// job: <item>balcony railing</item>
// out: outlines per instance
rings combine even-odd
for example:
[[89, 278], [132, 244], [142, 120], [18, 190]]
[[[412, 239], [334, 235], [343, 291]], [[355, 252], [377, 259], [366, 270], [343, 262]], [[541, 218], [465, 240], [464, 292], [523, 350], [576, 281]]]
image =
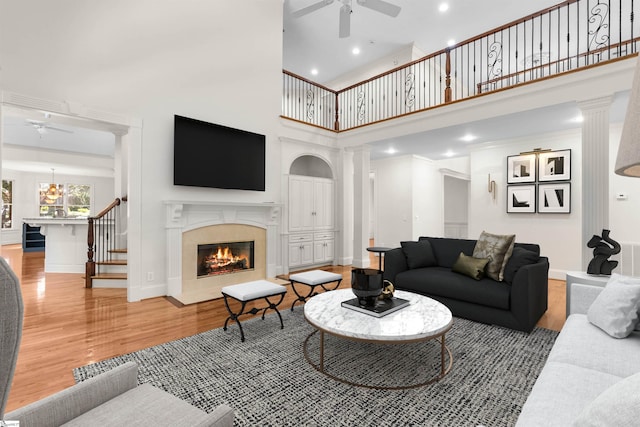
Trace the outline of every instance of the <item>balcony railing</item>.
[[335, 131], [343, 131], [418, 112], [469, 98], [617, 60], [637, 53], [640, 40], [640, 24], [633, 19], [640, 6], [633, 0], [568, 0], [561, 3], [374, 77], [338, 91], [317, 84], [287, 71], [283, 71], [283, 84], [282, 117]]

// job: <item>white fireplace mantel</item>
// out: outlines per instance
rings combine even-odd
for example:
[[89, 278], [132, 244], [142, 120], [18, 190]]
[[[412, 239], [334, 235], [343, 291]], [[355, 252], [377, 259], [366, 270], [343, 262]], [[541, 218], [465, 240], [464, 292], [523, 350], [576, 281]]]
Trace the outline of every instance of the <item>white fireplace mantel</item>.
[[205, 201], [164, 200], [166, 211], [166, 221], [167, 273], [168, 295], [179, 299], [183, 292], [182, 255], [183, 248], [182, 237], [184, 232], [213, 225], [228, 224], [238, 224], [249, 225], [266, 229], [266, 279], [275, 277], [282, 268], [278, 255], [279, 231], [282, 205], [277, 203], [212, 202]]

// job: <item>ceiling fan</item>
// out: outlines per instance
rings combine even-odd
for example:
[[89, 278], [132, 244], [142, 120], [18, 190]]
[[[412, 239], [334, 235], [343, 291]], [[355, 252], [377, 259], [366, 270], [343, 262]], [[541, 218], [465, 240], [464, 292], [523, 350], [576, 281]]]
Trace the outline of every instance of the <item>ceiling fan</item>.
[[47, 133], [48, 130], [50, 130], [68, 133], [73, 133], [73, 131], [52, 126], [44, 121], [34, 120], [30, 119], [26, 119], [25, 126], [32, 126], [41, 136]]
[[[382, 0], [356, 0], [357, 3], [362, 6], [395, 18], [399, 14], [401, 7]], [[339, 38], [345, 38], [350, 36], [350, 16], [352, 12], [352, 0], [339, 0], [342, 5], [340, 9], [339, 24]], [[334, 3], [334, 0], [321, 0], [317, 2], [293, 12], [292, 15], [297, 18], [308, 14]]]

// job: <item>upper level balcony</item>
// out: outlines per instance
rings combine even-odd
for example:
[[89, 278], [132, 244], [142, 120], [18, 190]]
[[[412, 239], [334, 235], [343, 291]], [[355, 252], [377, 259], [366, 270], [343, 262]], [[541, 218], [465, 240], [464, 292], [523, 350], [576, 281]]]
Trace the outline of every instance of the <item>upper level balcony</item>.
[[283, 70], [282, 117], [335, 132], [341, 132], [463, 101], [543, 80], [595, 67], [637, 55], [640, 38], [640, 25], [633, 19], [640, 6], [632, 0], [569, 0], [535, 13], [376, 76], [340, 90], [334, 90]]

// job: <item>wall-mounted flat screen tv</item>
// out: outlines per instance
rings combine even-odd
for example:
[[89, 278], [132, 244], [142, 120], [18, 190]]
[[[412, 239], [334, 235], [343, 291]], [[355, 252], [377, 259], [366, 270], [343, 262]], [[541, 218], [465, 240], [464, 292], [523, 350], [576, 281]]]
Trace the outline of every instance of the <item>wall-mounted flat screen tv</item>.
[[265, 136], [250, 132], [181, 116], [175, 114], [174, 123], [174, 185], [261, 191], [265, 191]]

